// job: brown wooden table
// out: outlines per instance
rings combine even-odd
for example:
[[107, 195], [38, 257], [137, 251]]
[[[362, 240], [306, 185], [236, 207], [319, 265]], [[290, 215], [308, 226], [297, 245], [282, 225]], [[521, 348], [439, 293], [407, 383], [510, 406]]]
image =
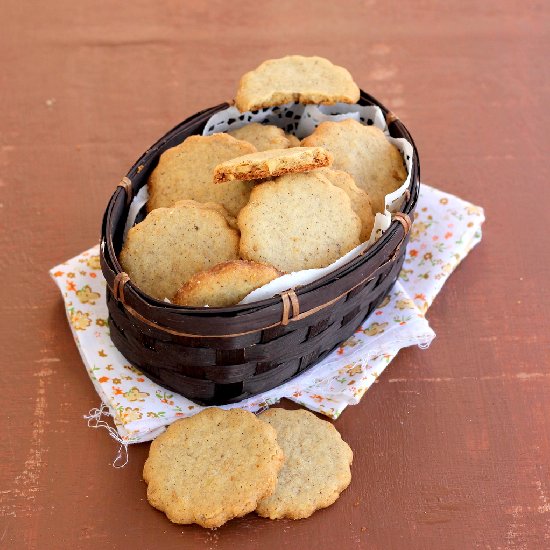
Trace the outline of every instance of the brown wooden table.
[[[550, 12], [544, 1], [458, 2], [379, 2], [375, 0], [326, 2], [191, 2], [138, 0], [125, 4], [87, 0], [35, 2], [3, 0], [0, 39], [0, 194], [2, 385], [1, 504], [0, 545], [4, 548], [77, 549], [114, 548], [313, 549], [550, 548], [550, 332], [549, 327], [550, 233], [547, 220], [550, 195], [548, 163]], [[348, 409], [335, 424], [355, 451], [352, 484], [335, 505], [305, 520], [272, 522], [251, 515], [215, 531], [173, 525], [147, 504], [141, 470], [149, 444], [131, 447], [129, 465], [121, 471], [110, 467], [118, 446], [103, 432], [89, 430], [81, 416], [100, 402], [83, 367], [66, 322], [60, 295], [47, 275], [47, 269], [97, 242], [103, 209], [115, 185], [136, 157], [168, 129], [191, 113], [233, 96], [239, 76], [264, 59], [288, 53], [319, 54], [348, 67], [360, 85], [396, 111], [412, 131], [420, 151], [423, 180], [485, 207], [487, 218], [483, 241], [453, 275], [427, 315], [438, 336], [429, 350], [403, 350], [359, 405]]]

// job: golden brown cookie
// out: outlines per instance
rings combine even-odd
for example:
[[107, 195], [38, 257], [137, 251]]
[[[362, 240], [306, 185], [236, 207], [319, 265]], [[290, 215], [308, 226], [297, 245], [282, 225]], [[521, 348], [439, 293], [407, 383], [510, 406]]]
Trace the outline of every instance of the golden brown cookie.
[[361, 220], [362, 228], [360, 238], [362, 242], [367, 241], [370, 237], [374, 224], [374, 217], [369, 197], [367, 193], [356, 185], [351, 175], [346, 172], [339, 170], [335, 170], [328, 168], [323, 168], [318, 171], [333, 184], [342, 189], [347, 193], [351, 201], [352, 208]]
[[149, 197], [147, 208], [149, 212], [160, 207], [169, 207], [179, 200], [191, 199], [200, 202], [215, 202], [223, 205], [231, 215], [236, 215], [248, 200], [252, 183], [237, 181], [229, 188], [221, 189], [213, 184], [213, 170], [219, 164], [230, 159], [255, 152], [254, 146], [247, 142], [238, 140], [226, 134], [221, 133], [208, 136], [189, 136], [183, 143], [166, 151], [161, 155], [158, 165], [153, 171], [148, 182]]
[[375, 126], [367, 126], [351, 119], [339, 122], [322, 122], [311, 135], [302, 140], [302, 146], [318, 146], [323, 147], [330, 151], [334, 157], [333, 168], [347, 172], [352, 175], [358, 187], [366, 191], [371, 201], [373, 213], [384, 212], [384, 199], [386, 195], [398, 189], [407, 177], [407, 173], [402, 156], [398, 149], [387, 140], [383, 132]]
[[277, 442], [275, 430], [266, 423], [259, 420], [250, 412], [239, 409], [224, 410], [217, 408], [208, 408], [194, 416], [177, 421], [152, 442], [143, 472], [143, 478], [147, 484], [147, 499], [152, 506], [164, 512], [172, 522], [182, 524], [196, 523], [207, 528], [217, 528], [232, 518], [244, 516], [255, 509], [259, 500], [273, 493], [277, 482], [277, 475], [285, 458]]
[[277, 433], [277, 440], [285, 455], [285, 462], [279, 474], [277, 486], [274, 493], [260, 501], [256, 510], [259, 515], [273, 519], [287, 518], [296, 519], [306, 518], [312, 515], [316, 510], [330, 506], [337, 500], [343, 490], [347, 488], [351, 480], [350, 466], [353, 459], [353, 452], [332, 424], [320, 419], [310, 412], [302, 410], [289, 411], [276, 407], [263, 413], [258, 418], [274, 427]]
[[238, 229], [235, 217], [230, 214], [221, 204], [212, 202], [207, 202], [203, 203], [192, 200], [183, 200], [181, 201], [177, 201], [174, 205], [175, 207], [182, 206], [194, 206], [200, 208], [214, 210], [222, 214], [230, 226], [235, 229]]
[[264, 285], [283, 274], [272, 266], [244, 260], [235, 260], [217, 265], [210, 269], [196, 274], [176, 292], [173, 303], [184, 306], [197, 306], [224, 307], [237, 304], [252, 291]]
[[241, 234], [240, 252], [242, 258], [272, 265], [285, 273], [304, 269], [325, 267], [360, 244], [361, 222], [353, 210], [350, 199], [345, 191], [333, 185], [316, 171], [285, 175], [257, 186], [252, 191], [249, 203], [241, 210], [237, 219]]
[[130, 229], [120, 255], [120, 263], [131, 279], [142, 291], [157, 299], [171, 298], [180, 286], [197, 272], [205, 270], [219, 263], [238, 258], [239, 237], [238, 231], [230, 227], [223, 214], [211, 208], [200, 207], [189, 202], [176, 207], [155, 209], [140, 223]]
[[301, 146], [301, 142], [297, 137], [292, 134], [287, 133], [286, 136], [286, 137], [290, 143], [289, 147], [299, 147]]
[[255, 147], [257, 151], [263, 151], [273, 149], [283, 149], [292, 146], [284, 131], [276, 126], [272, 125], [256, 123], [250, 123], [240, 128], [226, 133], [238, 139], [249, 142]]
[[245, 74], [241, 79], [235, 100], [237, 108], [242, 112], [279, 105], [295, 101], [305, 104], [333, 104], [339, 102], [356, 103], [360, 96], [360, 90], [353, 80], [349, 72], [344, 68], [333, 64], [325, 58], [317, 57], [306, 57], [298, 55], [292, 55], [277, 59], [273, 59], [265, 61], [255, 69]]
[[214, 173], [214, 182], [219, 183], [235, 180], [265, 179], [290, 173], [304, 172], [331, 165], [332, 157], [325, 149], [318, 147], [295, 147], [297, 148], [277, 149], [264, 151], [250, 154], [226, 161], [216, 166]]

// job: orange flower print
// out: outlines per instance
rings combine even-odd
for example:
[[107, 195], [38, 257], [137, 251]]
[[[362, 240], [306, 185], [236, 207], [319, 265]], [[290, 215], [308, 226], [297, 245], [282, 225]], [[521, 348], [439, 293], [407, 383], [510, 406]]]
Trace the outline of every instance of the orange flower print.
[[76, 294], [82, 304], [88, 303], [94, 305], [101, 294], [92, 291], [91, 287], [88, 285], [86, 285], [76, 292]]
[[76, 286], [74, 282], [72, 281], [67, 281], [67, 286], [66, 284], [67, 291], [76, 291]]
[[126, 407], [121, 413], [120, 415], [122, 423], [127, 423], [138, 420], [142, 419], [142, 414], [139, 410], [139, 408]]
[[108, 381], [109, 381], [109, 377], [105, 376], [103, 376], [98, 379], [98, 380], [100, 383], [104, 383]]
[[113, 385], [112, 389], [115, 395], [122, 395], [123, 393], [122, 389], [118, 387], [114, 386]]
[[95, 255], [97, 256], [91, 256], [86, 262], [87, 266], [91, 269], [99, 270], [101, 266], [100, 265], [100, 260], [99, 256]]
[[414, 299], [417, 300], [426, 300], [426, 298], [424, 294], [420, 293], [419, 294], [415, 294]]
[[59, 277], [63, 275], [65, 273], [61, 271], [57, 271], [53, 273], [54, 277]]
[[138, 388], [134, 386], [128, 391], [123, 394], [123, 395], [127, 400], [132, 402], [137, 401], [143, 402], [150, 394], [146, 392], [141, 392]]
[[315, 402], [320, 403], [324, 400], [323, 396], [317, 394], [313, 394], [310, 396], [312, 400], [317, 401]]
[[374, 322], [365, 329], [363, 331], [364, 334], [368, 336], [375, 336], [375, 335], [383, 333], [388, 325], [388, 322], [381, 323], [375, 322]]
[[71, 323], [75, 330], [84, 330], [90, 326], [91, 322], [90, 318], [88, 313], [84, 313], [79, 310], [77, 312], [73, 311], [71, 315]]
[[444, 238], [447, 239], [451, 238], [453, 235], [453, 233], [449, 231], [445, 233]]
[[412, 257], [416, 257], [418, 255], [418, 251], [414, 249], [413, 249], [409, 251], [410, 256]]
[[95, 274], [97, 273], [91, 272], [90, 271], [89, 276], [92, 278], [96, 278], [97, 275]]
[[101, 349], [98, 351], [98, 355], [101, 357], [107, 357], [107, 355], [103, 349]]

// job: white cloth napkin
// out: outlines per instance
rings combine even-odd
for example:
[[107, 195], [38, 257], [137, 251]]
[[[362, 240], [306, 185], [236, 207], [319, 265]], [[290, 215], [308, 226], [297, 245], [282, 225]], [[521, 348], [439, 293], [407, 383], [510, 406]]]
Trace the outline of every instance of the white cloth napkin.
[[[256, 412], [285, 397], [334, 419], [349, 405], [356, 404], [401, 348], [413, 345], [428, 347], [435, 335], [424, 315], [445, 282], [456, 266], [481, 239], [481, 226], [484, 220], [483, 210], [459, 198], [422, 184], [404, 266], [397, 282], [390, 294], [384, 301], [351, 337], [322, 361], [290, 382], [241, 402], [223, 408], [241, 407]], [[94, 247], [51, 269], [50, 273], [62, 293], [70, 326], [87, 371], [103, 404], [91, 415], [96, 425], [108, 426], [100, 420], [103, 414], [111, 415], [118, 433], [111, 429], [109, 433], [125, 444], [152, 440], [176, 419], [197, 413], [204, 408], [184, 397], [155, 384], [137, 369], [130, 365], [114, 346], [109, 335], [105, 297], [106, 284], [100, 269], [99, 246]]]

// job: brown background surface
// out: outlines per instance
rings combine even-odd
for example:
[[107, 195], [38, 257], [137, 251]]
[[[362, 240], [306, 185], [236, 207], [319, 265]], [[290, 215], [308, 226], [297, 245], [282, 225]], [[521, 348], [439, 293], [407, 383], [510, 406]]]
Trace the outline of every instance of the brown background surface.
[[[32, 2], [1, 0], [0, 63], [0, 293], [2, 400], [0, 463], [0, 546], [7, 548], [120, 548], [307, 549], [550, 548], [550, 342], [549, 319], [550, 238], [547, 219], [550, 194], [548, 166], [550, 11], [543, 1], [384, 2], [380, 0], [324, 2], [145, 2], [116, 3], [98, 0]], [[271, 522], [251, 515], [214, 532], [172, 525], [146, 503], [141, 470], [149, 445], [132, 446], [129, 465], [121, 471], [110, 467], [118, 446], [105, 433], [89, 430], [81, 416], [98, 403], [67, 326], [60, 297], [46, 270], [98, 241], [101, 215], [115, 184], [139, 155], [165, 131], [193, 112], [232, 97], [239, 76], [265, 59], [288, 53], [319, 54], [348, 67], [360, 85], [396, 111], [412, 132], [420, 150], [423, 180], [485, 207], [487, 218], [483, 241], [452, 276], [427, 316], [438, 336], [429, 350], [403, 350], [359, 405], [348, 409], [336, 424], [355, 452], [352, 484], [335, 505], [306, 520]]]

